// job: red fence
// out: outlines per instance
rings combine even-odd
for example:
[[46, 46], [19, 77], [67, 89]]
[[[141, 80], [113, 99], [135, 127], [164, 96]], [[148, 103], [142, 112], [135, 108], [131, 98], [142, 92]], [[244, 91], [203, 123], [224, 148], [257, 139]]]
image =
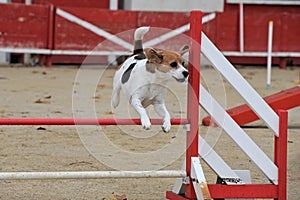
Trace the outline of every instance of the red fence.
[[0, 4], [0, 25], [0, 47], [30, 48], [49, 48], [47, 47], [49, 36], [48, 38], [49, 17], [50, 11], [49, 7], [33, 5], [34, 6], [26, 6], [22, 4]]
[[[161, 27], [171, 29], [175, 29], [189, 23], [189, 13], [159, 12], [113, 11], [99, 8], [108, 8], [108, 1], [104, 1], [100, 4], [93, 0], [88, 3], [81, 2], [82, 5], [77, 5], [75, 0], [72, 8], [67, 1], [61, 1], [53, 0], [49, 1], [41, 0], [34, 0], [35, 5], [27, 6], [23, 4], [0, 4], [0, 47], [27, 48], [32, 48], [56, 50], [91, 50], [97, 45], [105, 39], [84, 28], [63, 18], [55, 13], [55, 9], [51, 8], [49, 2], [61, 9], [100, 28], [109, 33], [114, 34], [145, 25], [155, 27]], [[273, 19], [274, 23], [273, 46], [273, 51], [278, 52], [295, 52], [300, 54], [300, 41], [298, 37], [300, 34], [300, 6], [247, 5], [244, 5], [244, 46], [245, 52], [266, 52], [267, 48], [267, 41], [268, 21]], [[217, 47], [223, 51], [239, 51], [239, 12], [238, 5], [232, 4], [225, 4], [224, 13], [217, 13], [215, 19], [203, 25], [203, 30]], [[240, 62], [249, 62], [248, 59], [230, 59], [235, 63]], [[265, 63], [266, 59], [262, 57], [259, 59], [255, 58], [255, 63]], [[76, 60], [74, 56], [70, 59], [64, 60], [68, 62]], [[300, 59], [290, 58], [299, 63]], [[131, 41], [130, 37], [127, 41]]]
[[[271, 19], [274, 23], [273, 42], [273, 51], [277, 51], [300, 52], [300, 41], [298, 37], [300, 33], [300, 6], [282, 6], [260, 5], [251, 5], [247, 4], [243, 6], [244, 8], [244, 30], [245, 34], [244, 43], [244, 47], [245, 51], [253, 51], [257, 52], [262, 51], [266, 52], [267, 50], [268, 23]], [[221, 49], [225, 51], [239, 51], [239, 5], [232, 4], [228, 4], [223, 8], [225, 9], [223, 13], [218, 13], [216, 19], [203, 26], [205, 31], [209, 36], [212, 41]]]

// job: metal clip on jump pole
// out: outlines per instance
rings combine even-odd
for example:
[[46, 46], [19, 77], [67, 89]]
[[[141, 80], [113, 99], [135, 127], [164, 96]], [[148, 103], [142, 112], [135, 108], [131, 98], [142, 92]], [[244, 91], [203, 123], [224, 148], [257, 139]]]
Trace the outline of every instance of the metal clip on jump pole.
[[190, 130], [187, 131], [186, 142], [186, 160], [185, 167], [187, 175], [186, 179], [181, 182], [179, 187], [185, 188], [185, 191], [183, 195], [168, 191], [166, 195], [167, 199], [206, 199], [209, 195], [206, 183], [200, 163], [198, 156], [198, 133], [199, 111], [199, 103], [200, 71], [200, 51], [201, 41], [202, 19], [202, 13], [199, 11], [192, 11], [190, 15], [190, 29], [191, 45], [191, 49], [189, 53], [189, 64], [188, 69], [190, 74], [189, 76], [187, 108], [187, 118], [190, 125]]

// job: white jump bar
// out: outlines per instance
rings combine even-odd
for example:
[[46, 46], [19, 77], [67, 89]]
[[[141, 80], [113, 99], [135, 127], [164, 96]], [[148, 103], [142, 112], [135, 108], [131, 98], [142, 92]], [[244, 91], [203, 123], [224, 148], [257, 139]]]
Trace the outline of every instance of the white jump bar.
[[182, 177], [182, 178], [186, 176], [186, 172], [182, 170], [163, 170], [159, 171], [79, 171], [73, 172], [75, 171], [66, 172], [68, 171], [62, 172], [0, 172], [0, 180], [32, 180], [53, 179], [99, 179], [118, 178], [122, 179], [127, 178], [178, 178]]

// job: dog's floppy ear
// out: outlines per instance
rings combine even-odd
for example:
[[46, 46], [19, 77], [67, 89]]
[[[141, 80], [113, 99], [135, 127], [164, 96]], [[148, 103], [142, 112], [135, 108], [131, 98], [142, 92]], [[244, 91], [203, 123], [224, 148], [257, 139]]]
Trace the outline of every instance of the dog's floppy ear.
[[190, 47], [188, 45], [184, 45], [179, 51], [179, 53], [182, 57], [184, 59], [184, 63], [183, 65], [187, 70], [188, 66], [189, 58], [189, 53]]
[[187, 45], [183, 45], [185, 46], [181, 47], [180, 51], [179, 49], [179, 53], [182, 57], [185, 53], [189, 52], [190, 47]]
[[155, 50], [156, 49], [150, 48], [149, 48], [145, 49], [146, 58], [147, 57], [149, 62], [152, 63], [158, 63], [158, 64], [162, 63], [163, 59], [163, 57], [160, 52]]

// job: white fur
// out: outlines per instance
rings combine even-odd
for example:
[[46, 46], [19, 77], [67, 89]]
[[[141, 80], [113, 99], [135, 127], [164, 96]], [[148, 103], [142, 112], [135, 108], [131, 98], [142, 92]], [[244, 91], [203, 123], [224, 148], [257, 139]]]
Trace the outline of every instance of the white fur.
[[[179, 80], [181, 81], [186, 79], [181, 72], [186, 71], [181, 64], [177, 69], [172, 69], [168, 72], [162, 72], [156, 69], [155, 73], [147, 71], [146, 68], [147, 59], [138, 60], [134, 58], [135, 54], [126, 60], [118, 71], [116, 71], [113, 82], [112, 106], [115, 108], [118, 106], [120, 99], [120, 90], [122, 89], [125, 96], [126, 96], [130, 103], [140, 116], [142, 127], [147, 130], [151, 128], [151, 123], [145, 109], [148, 105], [153, 105], [155, 110], [163, 119], [163, 123], [162, 128], [164, 132], [169, 132], [171, 128], [170, 115], [165, 105], [165, 98], [167, 93], [166, 84], [171, 80]], [[125, 72], [132, 63], [137, 63], [132, 70], [130, 77], [126, 83], [122, 83], [121, 81], [123, 73]], [[142, 27], [136, 30], [135, 35], [135, 40], [139, 40], [143, 38], [143, 35], [147, 32], [149, 28]]]
[[150, 27], [141, 27], [137, 28], [134, 34], [134, 40], [142, 40], [145, 34], [149, 31]]

